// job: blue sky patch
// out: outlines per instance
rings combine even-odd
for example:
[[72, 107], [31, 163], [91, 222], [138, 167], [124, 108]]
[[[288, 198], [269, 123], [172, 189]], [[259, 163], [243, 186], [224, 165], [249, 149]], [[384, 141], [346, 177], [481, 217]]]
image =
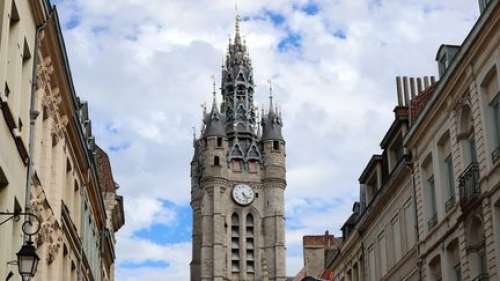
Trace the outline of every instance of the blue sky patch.
[[278, 51], [282, 53], [287, 51], [291, 49], [296, 49], [301, 47], [302, 43], [302, 37], [299, 33], [295, 33], [291, 32], [289, 34], [278, 43]]
[[108, 147], [109, 151], [113, 152], [117, 152], [122, 151], [127, 149], [132, 145], [128, 142], [123, 142], [125, 143], [122, 143], [111, 145]]
[[145, 267], [150, 268], [164, 268], [169, 266], [170, 265], [166, 262], [162, 261], [148, 261], [137, 263], [139, 262], [128, 261], [124, 261], [126, 262], [121, 262], [120, 265], [121, 267], [130, 269], [143, 268]]
[[175, 210], [177, 216], [175, 222], [169, 225], [157, 224], [153, 225], [147, 229], [143, 229], [136, 232], [135, 235], [136, 237], [154, 241], [159, 244], [165, 245], [174, 243], [178, 243], [191, 241], [192, 235], [191, 236], [192, 231], [191, 227], [192, 223], [192, 215], [190, 206], [179, 206], [167, 201], [164, 201], [164, 207]]
[[79, 17], [78, 16], [75, 16], [71, 17], [69, 21], [68, 21], [64, 24], [64, 28], [70, 30], [75, 28], [79, 25], [81, 21]]
[[303, 6], [301, 10], [307, 14], [313, 16], [319, 13], [320, 9], [317, 3], [313, 2], [314, 1], [309, 1], [308, 3]]
[[268, 9], [265, 13], [266, 17], [270, 19], [275, 26], [279, 26], [285, 23], [286, 17], [281, 14], [277, 12], [269, 10]]
[[334, 37], [344, 40], [347, 39], [347, 35], [346, 32], [345, 32], [342, 30], [338, 30], [334, 32]]

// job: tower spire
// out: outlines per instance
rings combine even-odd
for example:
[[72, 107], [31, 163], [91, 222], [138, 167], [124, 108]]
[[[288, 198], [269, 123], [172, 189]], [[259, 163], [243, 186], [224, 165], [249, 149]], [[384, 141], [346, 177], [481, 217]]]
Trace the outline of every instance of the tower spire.
[[215, 75], [212, 75], [211, 77], [213, 84], [213, 93], [212, 91], [213, 97], [213, 104], [215, 107], [216, 103], [216, 88]]
[[239, 14], [237, 10], [237, 12], [235, 22], [235, 37], [234, 44], [237, 45], [241, 45], [240, 25], [240, 23], [241, 19]]
[[268, 80], [269, 88], [269, 98], [270, 102], [269, 107], [269, 113], [273, 113], [274, 112], [273, 105], [273, 95], [272, 80], [270, 79]]

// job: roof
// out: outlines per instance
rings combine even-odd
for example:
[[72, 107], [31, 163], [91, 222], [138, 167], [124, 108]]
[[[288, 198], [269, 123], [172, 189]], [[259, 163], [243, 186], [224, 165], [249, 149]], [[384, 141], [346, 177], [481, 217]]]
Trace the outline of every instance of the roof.
[[411, 102], [411, 119], [412, 121], [416, 120], [427, 104], [433, 95], [437, 84], [433, 84], [428, 88], [415, 97]]
[[97, 169], [99, 180], [101, 186], [102, 192], [110, 192], [115, 193], [118, 187], [113, 177], [110, 161], [108, 156], [103, 149], [96, 145], [96, 157]]
[[367, 178], [371, 173], [376, 164], [382, 161], [383, 157], [382, 155], [373, 155], [371, 159], [369, 161], [367, 165], [363, 171], [359, 179], [360, 184], [361, 183], [364, 183]]
[[422, 122], [427, 113], [437, 100], [448, 83], [452, 76], [456, 75], [457, 69], [467, 55], [469, 55], [472, 46], [479, 36], [479, 34], [492, 14], [494, 10], [498, 8], [499, 0], [491, 0], [488, 6], [467, 36], [462, 45], [455, 58], [444, 75], [436, 86], [435, 92], [423, 108], [420, 115], [416, 117], [415, 122], [405, 138], [404, 143], [408, 143], [413, 137], [417, 129]]

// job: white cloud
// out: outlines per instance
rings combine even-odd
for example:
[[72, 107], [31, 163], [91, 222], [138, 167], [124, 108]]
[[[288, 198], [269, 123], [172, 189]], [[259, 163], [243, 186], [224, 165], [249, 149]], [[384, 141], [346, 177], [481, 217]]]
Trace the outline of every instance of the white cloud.
[[[266, 80], [272, 76], [275, 86], [275, 94], [284, 111], [288, 161], [287, 213], [290, 227], [288, 233], [290, 274], [297, 272], [301, 262], [300, 255], [301, 235], [322, 233], [328, 228], [336, 233], [348, 214], [359, 189], [357, 179], [371, 155], [379, 152], [378, 144], [391, 122], [396, 99], [394, 81], [396, 75], [424, 75], [436, 73], [434, 55], [441, 43], [460, 44], [477, 17], [477, 1], [463, 0], [389, 0], [379, 1], [357, 0], [318, 0], [319, 13], [312, 16], [293, 8], [309, 1], [253, 0], [239, 2], [241, 15], [262, 18], [264, 11], [273, 11], [285, 16], [285, 23], [276, 27], [269, 18], [242, 22], [242, 30], [247, 39], [256, 75], [258, 105], [267, 101]], [[186, 207], [190, 196], [189, 165], [192, 154], [192, 127], [200, 125], [201, 109], [199, 105], [210, 100], [210, 76], [218, 73], [226, 47], [228, 34], [233, 33], [234, 2], [222, 0], [121, 0], [113, 1], [91, 0], [65, 0], [58, 6], [64, 22], [76, 21], [75, 27], [64, 31], [78, 94], [89, 101], [97, 140], [105, 147], [127, 143], [126, 148], [111, 153], [116, 180], [122, 185], [120, 190], [125, 196], [127, 224], [120, 237], [118, 248], [120, 262], [158, 260], [168, 262], [169, 267], [118, 267], [119, 280], [133, 281], [141, 279], [158, 280], [188, 280], [189, 243], [162, 245], [135, 237], [133, 232], [159, 224], [171, 225], [178, 217], [173, 210], [162, 205], [162, 199]], [[282, 53], [277, 51], [278, 42], [287, 36], [287, 32], [293, 32], [302, 38], [300, 49]], [[345, 35], [345, 39], [334, 36], [337, 31]]]

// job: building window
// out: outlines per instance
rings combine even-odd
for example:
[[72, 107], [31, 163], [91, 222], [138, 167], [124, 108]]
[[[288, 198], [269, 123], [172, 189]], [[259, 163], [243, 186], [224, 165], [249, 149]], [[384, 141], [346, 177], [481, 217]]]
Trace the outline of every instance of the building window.
[[374, 245], [371, 245], [368, 249], [368, 274], [369, 272], [368, 280], [371, 281], [375, 281], [377, 280], [376, 269], [376, 257], [374, 247]]
[[217, 137], [217, 147], [220, 147], [218, 148], [222, 147], [223, 143], [223, 138], [221, 137]]
[[493, 112], [493, 116], [492, 121], [493, 119], [494, 133], [494, 142], [495, 148], [493, 152], [492, 153], [492, 157], [495, 162], [499, 159], [500, 159], [500, 94], [497, 94], [490, 106], [491, 106]]
[[214, 166], [215, 166], [219, 167], [220, 165], [220, 160], [219, 156], [215, 156], [214, 159]]
[[439, 256], [434, 257], [429, 264], [430, 278], [431, 281], [441, 281], [442, 279], [441, 259], [441, 257]]
[[435, 182], [433, 174], [432, 176], [427, 179], [426, 182], [427, 188], [426, 188], [428, 196], [427, 197], [428, 204], [429, 208], [428, 217], [428, 225], [429, 229], [436, 225], [437, 223], [437, 204], [436, 199]]
[[480, 85], [484, 94], [483, 96], [484, 104], [486, 108], [486, 124], [488, 140], [489, 145], [493, 162], [496, 162], [500, 157], [500, 98], [498, 81], [498, 75], [495, 67], [490, 72], [486, 77], [484, 82]]
[[459, 133], [457, 137], [462, 147], [463, 154], [464, 156], [465, 164], [464, 168], [468, 167], [472, 163], [477, 163], [477, 154], [475, 142], [473, 121], [470, 108], [468, 105], [464, 105], [461, 110], [460, 118], [459, 122], [460, 126]]
[[447, 211], [453, 207], [455, 203], [455, 183], [454, 185], [455, 179], [453, 169], [453, 163], [451, 154], [449, 154], [447, 158], [444, 160], [444, 164], [446, 168], [446, 186], [448, 198], [446, 202], [445, 201], [445, 206]]
[[239, 218], [238, 214], [234, 213], [233, 214], [231, 218], [231, 272], [236, 273], [240, 272], [240, 229]]
[[451, 281], [462, 281], [462, 278], [460, 260], [459, 251], [458, 240], [455, 240], [449, 244], [446, 250], [447, 257], [448, 261], [448, 267], [450, 268], [449, 272], [451, 273]]
[[406, 240], [406, 250], [408, 251], [412, 249], [416, 242], [416, 231], [415, 224], [416, 224], [414, 208], [412, 202], [411, 198], [404, 206], [404, 217]]
[[439, 165], [440, 179], [440, 187], [442, 191], [443, 198], [446, 211], [449, 211], [455, 204], [455, 180], [453, 162], [451, 151], [451, 146], [449, 133], [446, 133], [440, 140], [438, 143]]
[[400, 226], [399, 216], [397, 214], [393, 219], [391, 224], [392, 234], [392, 240], [394, 244], [394, 252], [393, 250], [394, 256], [394, 264], [395, 264], [401, 259], [402, 255], [402, 254], [401, 231]]
[[252, 214], [248, 214], [246, 218], [246, 253], [247, 273], [251, 274], [255, 273], [255, 252], [254, 221]]
[[387, 259], [386, 242], [383, 230], [378, 236], [379, 252], [380, 267], [381, 273], [381, 277], [383, 277], [387, 272]]

